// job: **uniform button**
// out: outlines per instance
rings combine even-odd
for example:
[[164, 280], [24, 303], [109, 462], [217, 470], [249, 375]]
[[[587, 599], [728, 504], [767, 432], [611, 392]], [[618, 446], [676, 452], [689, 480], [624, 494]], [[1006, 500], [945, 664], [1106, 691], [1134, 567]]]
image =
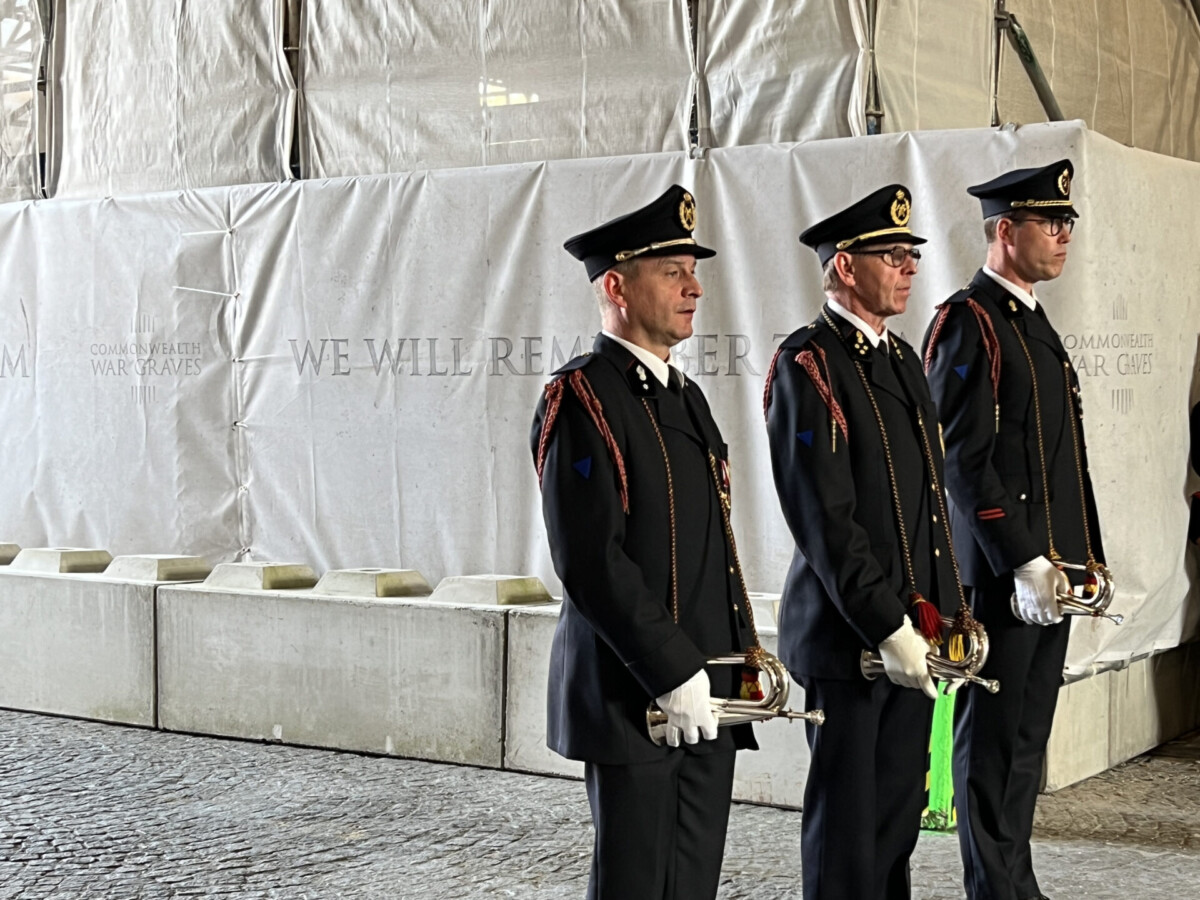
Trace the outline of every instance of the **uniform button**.
[[938, 522], [938, 518], [936, 514], [932, 514], [932, 520], [935, 524], [936, 523]]
[[1027, 494], [1023, 493], [1019, 495], [1019, 500], [1024, 501], [1027, 499]]
[[736, 569], [732, 566], [729, 567], [729, 572], [730, 574], [734, 574]]
[[738, 611], [739, 608], [737, 604], [735, 604], [737, 603], [733, 604], [733, 609], [734, 611]]
[[935, 548], [934, 553], [935, 553], [935, 557], [940, 557], [940, 550], [937, 548]]

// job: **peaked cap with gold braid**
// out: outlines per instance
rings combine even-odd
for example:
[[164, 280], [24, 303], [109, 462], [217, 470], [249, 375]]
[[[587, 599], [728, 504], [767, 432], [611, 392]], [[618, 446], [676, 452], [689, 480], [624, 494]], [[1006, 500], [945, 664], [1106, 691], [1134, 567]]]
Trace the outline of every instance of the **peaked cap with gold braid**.
[[912, 208], [911, 193], [903, 184], [892, 184], [877, 190], [845, 209], [808, 228], [800, 236], [800, 242], [817, 251], [822, 267], [839, 251], [853, 251], [867, 246], [898, 243], [923, 244], [926, 240], [915, 235], [908, 226]]
[[646, 206], [570, 238], [563, 244], [566, 250], [585, 264], [589, 280], [593, 281], [618, 263], [641, 257], [689, 255], [699, 259], [715, 256], [715, 251], [699, 245], [693, 237], [697, 216], [695, 201], [692, 194], [679, 185], [672, 185], [667, 191]]
[[985, 183], [969, 187], [966, 192], [980, 199], [984, 218], [1015, 213], [1025, 210], [1040, 216], [1077, 218], [1078, 214], [1069, 199], [1074, 172], [1070, 159], [1063, 159], [1042, 167], [1013, 170]]

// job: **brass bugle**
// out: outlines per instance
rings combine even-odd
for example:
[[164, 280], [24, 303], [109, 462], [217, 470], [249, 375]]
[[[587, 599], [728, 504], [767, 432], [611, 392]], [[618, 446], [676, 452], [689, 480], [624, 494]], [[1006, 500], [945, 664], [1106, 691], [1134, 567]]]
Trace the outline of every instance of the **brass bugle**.
[[[707, 665], [750, 665], [759, 670], [763, 697], [759, 700], [744, 700], [737, 698], [711, 698], [710, 702], [719, 727], [724, 727], [776, 718], [805, 720], [815, 725], [823, 725], [825, 718], [823, 710], [817, 709], [807, 712], [800, 712], [784, 708], [788, 700], [790, 685], [788, 672], [782, 662], [772, 654], [762, 652], [752, 664], [748, 659], [749, 654], [733, 654], [707, 660]], [[668, 716], [652, 701], [647, 708], [646, 719], [649, 736], [654, 744], [660, 746], [666, 742]]]
[[[994, 695], [1000, 688], [998, 680], [982, 678], [978, 674], [988, 659], [989, 644], [985, 628], [976, 620], [964, 637], [966, 641], [965, 654], [963, 660], [955, 661], [933, 652], [927, 655], [929, 671], [933, 678], [945, 682], [966, 681], [980, 686]], [[881, 657], [864, 649], [860, 663], [863, 674], [869, 681], [886, 672]], [[954, 623], [954, 619], [942, 617], [942, 626], [951, 627]]]
[[[1094, 562], [1081, 564], [1052, 559], [1053, 564], [1058, 568], [1085, 572], [1091, 581], [1077, 587], [1073, 585], [1069, 591], [1060, 590], [1056, 592], [1060, 612], [1062, 615], [1087, 616], [1109, 619], [1116, 624], [1122, 624], [1123, 616], [1119, 614], [1112, 614], [1107, 611], [1115, 595], [1115, 584], [1111, 571], [1102, 563]], [[1013, 614], [1020, 618], [1017, 597], [1015, 591], [1010, 601]]]

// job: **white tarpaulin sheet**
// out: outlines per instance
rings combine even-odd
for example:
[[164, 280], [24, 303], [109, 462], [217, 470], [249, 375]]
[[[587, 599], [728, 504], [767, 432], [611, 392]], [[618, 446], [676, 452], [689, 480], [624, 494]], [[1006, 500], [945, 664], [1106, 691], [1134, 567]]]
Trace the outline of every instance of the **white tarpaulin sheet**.
[[198, 3], [175, 0], [57, 0], [52, 51], [55, 102], [52, 191], [59, 197], [92, 197], [144, 191], [274, 181], [287, 177], [294, 89], [282, 51], [280, 0], [208, 0]]
[[39, 196], [38, 152], [36, 142], [38, 129], [37, 80], [43, 45], [42, 28], [37, 0], [0, 0], [0, 202], [29, 199]]
[[866, 75], [853, 29], [850, 5], [865, 5], [859, 0], [726, 0], [697, 0], [697, 57], [701, 61], [697, 108], [700, 146], [728, 146], [795, 141], [852, 135], [849, 111], [857, 72]]
[[[699, 141], [702, 146], [729, 146], [865, 134], [866, 89], [870, 69], [869, 22], [866, 0], [698, 0], [698, 57], [701, 62], [698, 104]], [[1200, 159], [1200, 29], [1190, 0], [1008, 0], [1007, 7], [1021, 22], [1066, 117], [1084, 119], [1091, 128], [1126, 144], [1188, 159]], [[994, 0], [889, 0], [878, 3], [874, 53], [885, 132], [985, 127], [990, 123]], [[1019, 123], [1044, 122], [1047, 117], [1012, 46], [1004, 37], [999, 97], [1001, 119]]]
[[[62, 201], [0, 206], [0, 269], [5, 287], [0, 297], [0, 420], [5, 424], [0, 460], [0, 530], [23, 546], [140, 547], [149, 552], [170, 552], [185, 545], [213, 558], [227, 557], [237, 548], [235, 459], [232, 453], [232, 399], [228, 345], [233, 322], [222, 290], [230, 277], [221, 253], [222, 235], [205, 235], [225, 201], [220, 195], [179, 194], [101, 202]], [[217, 293], [179, 290], [181, 283]]]
[[[764, 374], [779, 338], [812, 318], [821, 303], [818, 260], [795, 240], [805, 226], [892, 179], [915, 191], [914, 229], [930, 238], [909, 311], [895, 326], [916, 344], [937, 304], [969, 278], [985, 254], [978, 207], [963, 188], [1009, 168], [1071, 156], [1077, 165], [1076, 202], [1082, 213], [1065, 276], [1038, 289], [1082, 376], [1092, 473], [1125, 626], [1079, 620], [1069, 661], [1075, 672], [1174, 645], [1195, 628], [1185, 617], [1188, 499], [1187, 408], [1197, 362], [1199, 309], [1191, 257], [1200, 166], [1122, 147], [1073, 123], [1007, 132], [957, 131], [726, 149], [699, 160], [666, 154], [234, 188], [111, 201], [22, 204], [0, 207], [0, 418], [7, 426], [0, 453], [0, 536], [24, 545], [101, 545], [116, 553], [169, 551], [305, 562], [317, 567], [410, 566], [426, 574], [535, 573], [555, 585], [527, 440], [533, 408], [549, 372], [589, 344], [599, 322], [582, 267], [560, 248], [565, 237], [641, 204], [676, 180], [694, 189], [699, 203], [698, 237], [720, 253], [699, 267], [706, 292], [680, 362], [707, 394], [732, 450], [735, 527], [751, 590], [778, 592], [793, 548], [773, 491], [761, 407]], [[1157, 223], [1152, 242], [1132, 237], [1146, 220]]]
[[385, 0], [363, 0], [357, 3], [307, 2], [301, 40], [303, 138], [302, 167], [305, 177], [401, 172], [419, 169], [642, 153], [686, 148], [694, 78], [685, 0], [607, 0], [569, 4], [558, 0], [415, 0], [401, 4]]
[[[989, 126], [993, 29], [993, 0], [888, 0], [878, 5], [876, 56], [884, 116], [881, 127], [887, 132], [980, 127]], [[1039, 109], [1031, 121], [1045, 121]], [[1020, 68], [1014, 57], [1010, 63]]]
[[[1009, 0], [1007, 7], [1022, 23], [1065, 116], [1084, 119], [1090, 127], [1122, 143], [1186, 159], [1200, 159], [1200, 26], [1187, 0], [1054, 0]], [[999, 100], [1002, 120], [1024, 122], [1044, 120], [1045, 115], [1013, 49], [1006, 46], [1001, 73]], [[940, 0], [939, 6], [953, 5], [957, 0]]]

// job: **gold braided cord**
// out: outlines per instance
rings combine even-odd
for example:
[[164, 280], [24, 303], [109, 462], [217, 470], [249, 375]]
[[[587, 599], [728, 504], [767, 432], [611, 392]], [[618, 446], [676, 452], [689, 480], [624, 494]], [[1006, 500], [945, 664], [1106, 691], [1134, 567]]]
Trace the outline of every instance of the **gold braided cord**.
[[964, 656], [962, 636], [972, 628], [975, 620], [966, 601], [956, 556], [951, 537], [944, 493], [939, 485], [931, 446], [922, 413], [918, 407], [918, 421], [932, 486], [937, 499], [939, 513], [959, 597], [959, 604], [952, 628], [952, 636], [948, 650], [950, 658], [954, 661], [960, 661]]
[[[952, 629], [952, 638], [949, 650], [951, 658], [956, 661], [963, 657], [961, 635], [967, 632], [974, 623], [963, 589], [949, 528], [949, 519], [944, 496], [938, 478], [932, 449], [922, 412], [918, 405], [917, 412], [919, 429], [921, 433], [923, 457], [929, 474], [931, 489], [937, 498], [938, 509], [959, 597], [958, 609]], [[899, 497], [896, 477], [886, 430], [877, 403], [861, 362], [855, 360], [855, 366], [871, 405], [879, 428], [884, 449], [898, 531], [901, 539], [906, 570], [911, 590], [915, 592], [916, 588], [909, 546]], [[827, 325], [841, 338], [840, 332], [834, 323], [823, 313]], [[892, 347], [899, 353], [899, 349], [893, 342]]]
[[1096, 565], [1090, 537], [1089, 519], [1087, 510], [1081, 451], [1080, 447], [1081, 443], [1077, 430], [1076, 417], [1076, 408], [1072, 398], [1069, 361], [1063, 360], [1064, 383], [1066, 392], [1069, 415], [1081, 506], [1082, 519], [1087, 557], [1088, 567]]
[[[747, 650], [747, 666], [758, 667], [765, 653], [760, 644], [754, 620], [753, 609], [749, 599], [729, 517], [731, 502], [730, 493], [723, 489], [714, 454], [709, 450], [708, 457], [710, 470], [718, 498], [724, 528], [734, 559], [734, 564], [753, 637], [753, 646]], [[671, 591], [671, 604], [673, 620], [679, 622], [678, 605], [677, 548], [675, 507], [672, 472], [664, 440], [648, 400], [643, 397], [642, 401], [662, 453], [667, 479], [669, 521], [670, 525]]]
[[[855, 359], [854, 364], [872, 408], [879, 429], [885, 456], [885, 462], [888, 473], [897, 528], [901, 540], [904, 564], [910, 592], [916, 592], [916, 582], [914, 576], [909, 545], [900, 502], [897, 482], [886, 429], [874, 395], [861, 362]], [[841, 339], [841, 332], [826, 313], [822, 310], [822, 317], [830, 329]]]
[[849, 247], [862, 241], [879, 237], [894, 235], [906, 235], [910, 236], [914, 233], [908, 227], [896, 227], [878, 230], [866, 233], [838, 242], [835, 246], [838, 251], [844, 250]]
[[675, 246], [692, 245], [696, 244], [695, 239], [689, 237], [659, 242], [655, 242], [637, 249], [621, 251], [614, 255], [617, 262], [622, 262], [641, 255], [647, 252]]
[[709, 467], [717, 493], [724, 527], [727, 539], [733, 555], [733, 559], [747, 616], [753, 637], [753, 645], [747, 652], [747, 664], [754, 667], [760, 663], [765, 651], [761, 648], [754, 619], [753, 609], [747, 591], [730, 520], [731, 500], [729, 491], [723, 489], [723, 481], [720, 476], [715, 456], [710, 450], [708, 454]]
[[671, 606], [674, 621], [677, 625], [679, 621], [678, 612], [677, 546], [676, 539], [676, 525], [673, 483], [670, 462], [662, 435], [648, 400], [643, 397], [642, 402], [650, 421], [661, 450], [666, 471], [670, 536], [670, 566]]
[[898, 492], [898, 486], [886, 430], [875, 398], [865, 374], [864, 367], [858, 360], [854, 364], [873, 410], [880, 432], [885, 455], [885, 461], [888, 472], [896, 522], [903, 549], [903, 558], [910, 591], [917, 592], [907, 534]]
[[1011, 208], [1045, 208], [1070, 206], [1072, 201], [1069, 199], [1061, 200], [1037, 200], [1013, 201], [1009, 204]]
[[1036, 431], [1043, 488], [1043, 498], [1048, 532], [1049, 550], [1049, 558], [1052, 562], [1062, 560], [1055, 546], [1053, 536], [1045, 454], [1044, 449], [1043, 430], [1037, 379], [1033, 361], [1025, 341], [1015, 321], [1009, 320], [1027, 361], [1032, 382]]

